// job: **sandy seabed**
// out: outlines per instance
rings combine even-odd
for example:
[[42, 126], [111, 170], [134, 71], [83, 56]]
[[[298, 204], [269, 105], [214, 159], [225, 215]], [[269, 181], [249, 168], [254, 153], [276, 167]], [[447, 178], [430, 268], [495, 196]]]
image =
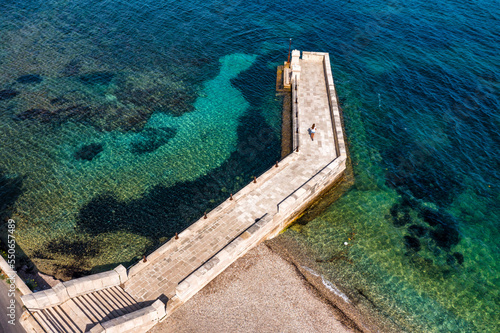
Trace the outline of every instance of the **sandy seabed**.
[[269, 249], [265, 244], [261, 244], [235, 262], [163, 322], [152, 329], [150, 333], [169, 332], [282, 332], [326, 332], [330, 333], [345, 332], [355, 332], [344, 325], [336, 309], [323, 298], [303, 277], [294, 266]]

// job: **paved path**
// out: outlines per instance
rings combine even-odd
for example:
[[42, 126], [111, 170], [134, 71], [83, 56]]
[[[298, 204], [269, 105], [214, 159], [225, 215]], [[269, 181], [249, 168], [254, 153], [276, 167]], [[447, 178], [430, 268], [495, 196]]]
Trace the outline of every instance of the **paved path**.
[[[124, 288], [138, 302], [157, 299], [162, 294], [170, 298], [175, 295], [175, 288], [182, 280], [243, 231], [266, 213], [276, 214], [277, 204], [299, 187], [336, 157], [335, 142], [329, 107], [322, 61], [308, 60], [301, 60], [302, 72], [298, 93], [299, 101], [299, 153], [294, 153], [288, 164], [281, 165], [273, 176], [266, 179], [259, 178], [257, 184], [249, 184], [255, 188], [243, 196], [234, 196], [233, 204], [216, 213], [209, 214], [208, 220], [201, 227], [188, 237], [180, 237], [177, 246], [161, 255], [127, 281]], [[317, 128], [314, 142], [309, 138], [308, 130], [314, 122]]]
[[7, 322], [11, 319], [7, 315], [7, 306], [9, 306], [12, 298], [8, 295], [9, 289], [8, 284], [4, 281], [0, 281], [0, 332], [19, 333], [26, 333], [26, 332], [19, 322], [19, 318], [20, 318], [23, 311], [22, 307], [22, 303], [16, 291], [16, 299], [15, 306], [16, 308], [15, 313], [16, 317], [15, 321], [15, 325], [12, 325]]

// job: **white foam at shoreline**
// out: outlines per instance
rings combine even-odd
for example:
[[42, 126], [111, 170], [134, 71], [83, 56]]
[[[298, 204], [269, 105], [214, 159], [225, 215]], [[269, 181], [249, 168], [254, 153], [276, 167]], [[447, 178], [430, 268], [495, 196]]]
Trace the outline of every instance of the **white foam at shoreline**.
[[343, 293], [331, 282], [325, 279], [324, 276], [317, 273], [313, 270], [305, 266], [300, 266], [304, 269], [316, 277], [321, 277], [323, 285], [329, 290], [339, 297], [343, 299], [346, 303], [350, 303], [350, 301], [348, 297]]

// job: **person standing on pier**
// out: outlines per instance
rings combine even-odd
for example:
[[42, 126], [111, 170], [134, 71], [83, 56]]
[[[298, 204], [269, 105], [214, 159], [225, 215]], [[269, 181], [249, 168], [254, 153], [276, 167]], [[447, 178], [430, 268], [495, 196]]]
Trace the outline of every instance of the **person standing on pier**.
[[316, 131], [316, 127], [314, 123], [309, 130], [310, 138], [311, 136], [312, 141], [314, 141], [314, 136]]

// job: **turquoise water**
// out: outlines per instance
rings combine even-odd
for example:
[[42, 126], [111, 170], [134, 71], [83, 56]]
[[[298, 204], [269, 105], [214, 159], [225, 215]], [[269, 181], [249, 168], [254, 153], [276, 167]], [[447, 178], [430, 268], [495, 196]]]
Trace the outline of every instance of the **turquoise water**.
[[494, 0], [425, 2], [420, 1], [247, 2], [197, 1], [64, 1], [42, 2], [0, 1], [0, 175], [2, 220], [9, 215], [18, 221], [18, 242], [25, 253], [43, 271], [63, 277], [77, 276], [135, 260], [184, 228], [273, 164], [279, 158], [281, 101], [274, 95], [276, 66], [286, 60], [289, 36], [295, 49], [329, 52], [343, 113], [355, 179], [354, 186], [322, 214], [306, 224], [298, 224], [287, 232], [309, 247], [330, 280], [347, 292], [361, 289], [379, 311], [404, 332], [495, 332], [499, 330], [499, 271], [498, 246], [500, 207], [500, 120], [499, 115], [500, 9]]

